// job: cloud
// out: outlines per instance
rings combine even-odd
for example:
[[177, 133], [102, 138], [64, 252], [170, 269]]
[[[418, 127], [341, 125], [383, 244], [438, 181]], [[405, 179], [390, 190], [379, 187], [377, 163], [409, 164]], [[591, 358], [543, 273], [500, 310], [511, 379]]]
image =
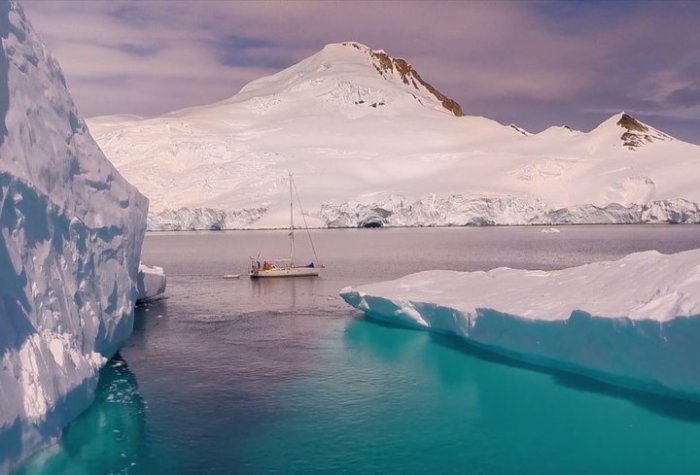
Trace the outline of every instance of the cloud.
[[280, 46], [274, 41], [267, 39], [255, 37], [248, 37], [236, 35], [228, 35], [211, 45], [216, 49], [219, 61], [224, 65], [234, 67], [260, 67], [281, 70], [293, 64]]
[[[570, 2], [344, 1], [118, 1], [107, 2], [24, 1], [27, 14], [62, 65], [68, 83], [83, 114], [134, 113], [147, 116], [230, 97], [250, 80], [279, 71], [320, 50], [327, 43], [354, 40], [407, 59], [435, 87], [461, 103], [466, 113], [474, 113], [536, 129], [546, 120], [585, 126], [595, 118], [604, 120], [603, 110], [651, 111], [662, 116], [691, 122], [697, 96], [700, 56], [694, 45], [700, 44], [700, 4], [692, 2]], [[700, 118], [696, 118], [696, 135], [683, 135], [700, 143]], [[562, 112], [558, 121], [555, 115], [557, 108]]]
[[683, 88], [677, 89], [670, 93], [667, 99], [668, 103], [676, 106], [687, 107], [695, 106], [700, 104], [700, 83]]

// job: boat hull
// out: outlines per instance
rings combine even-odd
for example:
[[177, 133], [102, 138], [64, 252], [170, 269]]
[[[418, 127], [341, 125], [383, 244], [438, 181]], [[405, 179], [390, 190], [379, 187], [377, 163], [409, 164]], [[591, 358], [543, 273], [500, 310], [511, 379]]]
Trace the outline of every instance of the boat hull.
[[267, 270], [260, 270], [250, 273], [250, 277], [255, 279], [260, 278], [287, 277], [309, 277], [318, 276], [320, 272], [320, 268], [308, 267], [293, 267], [289, 268], [282, 268]]

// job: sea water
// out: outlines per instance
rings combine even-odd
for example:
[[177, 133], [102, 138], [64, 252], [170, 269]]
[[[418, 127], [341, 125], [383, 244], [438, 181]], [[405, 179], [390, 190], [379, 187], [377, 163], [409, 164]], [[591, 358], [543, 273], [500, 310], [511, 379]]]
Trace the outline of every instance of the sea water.
[[[430, 269], [483, 270], [501, 266], [537, 269], [556, 269], [648, 249], [671, 252], [700, 247], [700, 228], [693, 226], [571, 226], [552, 234], [538, 227], [343, 230], [312, 230], [313, 243], [325, 267], [321, 277], [254, 281], [245, 277], [250, 258], [284, 257], [289, 251], [286, 231], [259, 231], [151, 234], [146, 237], [143, 262], [165, 267], [168, 277], [168, 299], [137, 309], [135, 332], [119, 355], [102, 370], [95, 404], [66, 429], [60, 443], [30, 460], [19, 473], [219, 473], [223, 474], [312, 473], [498, 473], [502, 474], [649, 473], [700, 473], [700, 405], [616, 388], [581, 377], [522, 365], [476, 350], [458, 339], [376, 324], [343, 303], [337, 296], [340, 287], [396, 278], [411, 272]], [[300, 264], [314, 253], [297, 232], [297, 247]], [[223, 274], [242, 274], [241, 279], [222, 279]]]

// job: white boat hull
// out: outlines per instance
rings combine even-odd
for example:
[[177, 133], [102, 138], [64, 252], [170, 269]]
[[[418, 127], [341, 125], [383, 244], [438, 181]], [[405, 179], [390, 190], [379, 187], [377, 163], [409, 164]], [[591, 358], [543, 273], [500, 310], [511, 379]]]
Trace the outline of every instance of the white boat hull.
[[[291, 172], [289, 173], [290, 223], [289, 231], [290, 247], [290, 257], [286, 259], [265, 260], [261, 266], [259, 259], [251, 257], [251, 267], [249, 273], [250, 278], [254, 279], [261, 278], [300, 277], [314, 277], [319, 275], [321, 266], [314, 266], [314, 261], [308, 266], [295, 266], [295, 250], [294, 231], [293, 192], [294, 186]], [[318, 258], [314, 250], [315, 263], [318, 263]], [[310, 241], [311, 241], [311, 235], [307, 233]], [[313, 250], [313, 241], [311, 245]]]
[[251, 271], [250, 276], [252, 278], [290, 277], [297, 277], [318, 276], [320, 272], [320, 268], [316, 267], [290, 267], [288, 268], [279, 268], [267, 270], [261, 270]]

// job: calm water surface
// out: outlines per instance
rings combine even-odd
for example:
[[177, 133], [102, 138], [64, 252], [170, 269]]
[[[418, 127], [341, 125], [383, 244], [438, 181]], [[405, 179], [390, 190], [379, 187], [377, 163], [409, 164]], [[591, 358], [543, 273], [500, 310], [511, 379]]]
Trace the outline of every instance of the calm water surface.
[[[243, 473], [446, 473], [558, 474], [565, 473], [700, 473], [700, 405], [618, 389], [570, 375], [523, 366], [476, 351], [457, 339], [385, 326], [367, 320], [336, 297], [341, 287], [400, 277], [411, 272], [430, 269], [483, 270], [500, 266], [554, 269], [650, 249], [671, 252], [700, 247], [700, 226], [580, 226], [560, 228], [561, 233], [544, 233], [538, 227], [344, 230], [312, 231], [317, 250], [327, 267], [321, 278], [251, 281], [245, 277], [249, 256], [284, 256], [287, 249], [286, 232], [268, 231], [152, 234], [145, 241], [144, 262], [166, 267], [169, 298], [137, 310], [135, 333], [118, 356], [102, 371], [96, 403], [66, 430], [61, 443], [28, 462], [22, 473]], [[223, 280], [223, 274], [242, 273], [242, 279]], [[299, 255], [311, 255], [303, 245], [299, 236]]]

